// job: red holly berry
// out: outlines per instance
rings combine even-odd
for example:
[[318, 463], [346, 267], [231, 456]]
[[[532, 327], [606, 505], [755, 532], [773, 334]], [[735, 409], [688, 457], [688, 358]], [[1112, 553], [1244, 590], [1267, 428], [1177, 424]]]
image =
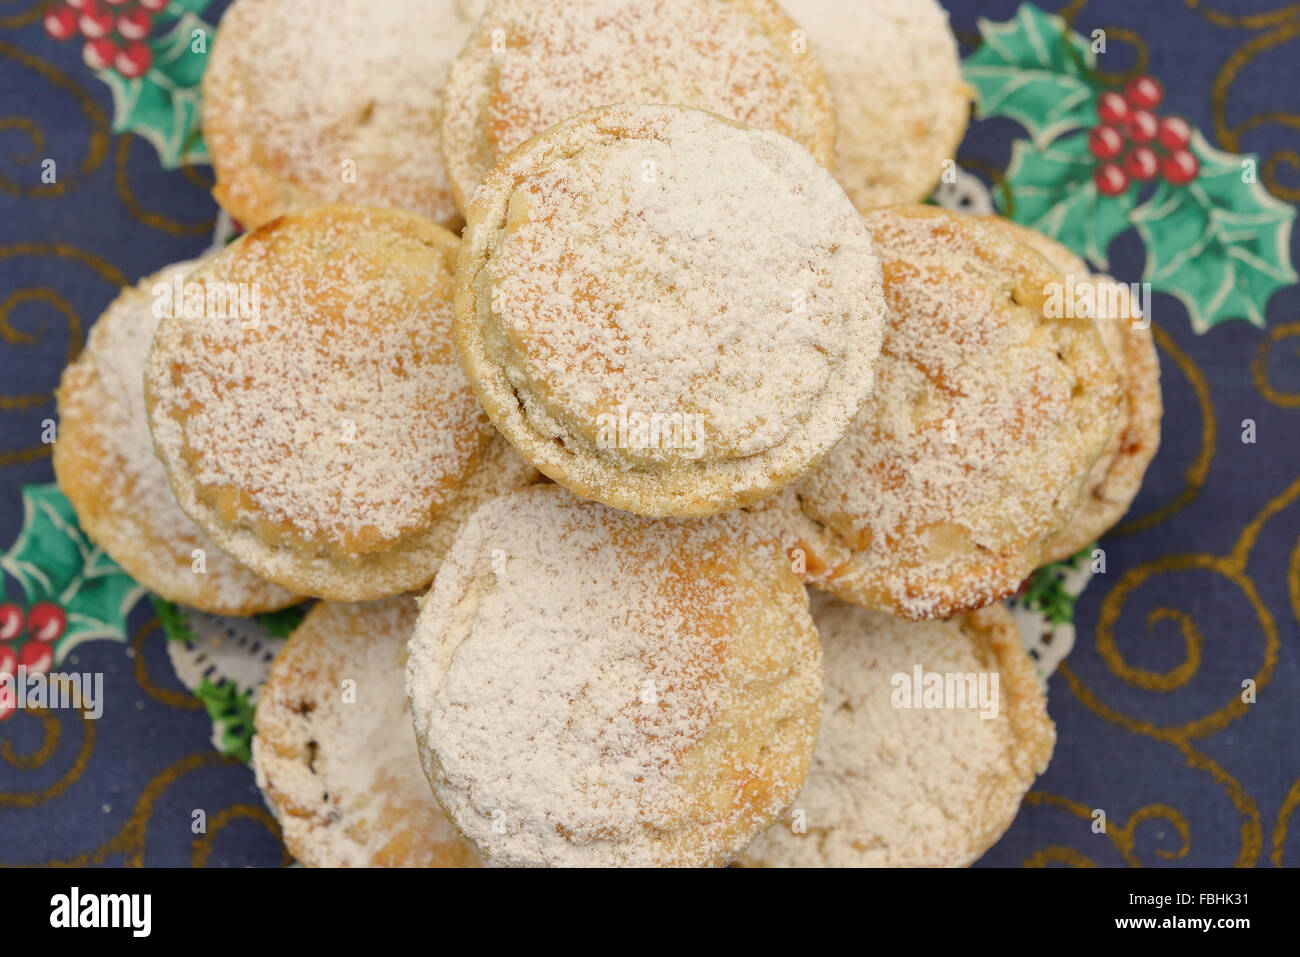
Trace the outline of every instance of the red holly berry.
[[24, 625], [24, 616], [20, 607], [12, 603], [0, 604], [0, 642], [7, 642], [12, 640], [21, 633]]
[[43, 21], [44, 28], [48, 35], [57, 40], [62, 41], [66, 40], [77, 34], [78, 14], [71, 6], [60, 5], [52, 8], [46, 15]]
[[141, 76], [149, 69], [153, 59], [153, 54], [147, 45], [139, 41], [133, 41], [116, 55], [115, 64], [117, 71], [123, 76], [129, 79]]
[[1095, 158], [1103, 161], [1112, 159], [1118, 156], [1122, 151], [1124, 144], [1123, 136], [1115, 127], [1103, 125], [1093, 128], [1089, 135], [1088, 145], [1090, 151]]
[[65, 611], [57, 604], [50, 602], [42, 602], [32, 606], [28, 614], [28, 625], [30, 634], [38, 641], [48, 643], [56, 640], [63, 635], [67, 624], [67, 617]]
[[131, 2], [131, 0], [105, 0], [109, 5], [114, 6], [120, 6]]
[[1161, 173], [1165, 180], [1174, 186], [1182, 186], [1191, 183], [1198, 175], [1200, 166], [1199, 161], [1193, 153], [1185, 149], [1173, 152], [1164, 157], [1161, 163]]
[[1191, 141], [1192, 128], [1186, 120], [1180, 117], [1165, 117], [1160, 122], [1158, 133], [1158, 142], [1168, 150], [1175, 151], [1186, 148]]
[[0, 648], [0, 674], [16, 675], [16, 670], [18, 661], [18, 657], [11, 647], [4, 646]]
[[1137, 147], [1130, 151], [1125, 159], [1124, 166], [1125, 171], [1131, 179], [1140, 182], [1147, 182], [1155, 178], [1159, 172], [1160, 166], [1159, 158], [1153, 149], [1149, 147]]
[[23, 645], [19, 653], [19, 664], [26, 667], [29, 674], [47, 674], [53, 664], [54, 654], [52, 646], [46, 643], [37, 641], [29, 641]]
[[1129, 177], [1121, 167], [1114, 163], [1105, 163], [1098, 166], [1094, 172], [1094, 181], [1099, 192], [1107, 196], [1118, 196], [1127, 190], [1129, 186]]
[[108, 37], [89, 41], [83, 47], [83, 59], [91, 69], [102, 70], [111, 68], [119, 49], [117, 43]]
[[1152, 110], [1159, 106], [1164, 98], [1164, 88], [1156, 79], [1148, 75], [1143, 75], [1132, 80], [1125, 86], [1125, 97], [1130, 105], [1137, 109]]
[[153, 19], [150, 13], [140, 8], [135, 8], [124, 13], [117, 18], [116, 24], [118, 33], [127, 40], [138, 40], [147, 36], [152, 30]]
[[1143, 109], [1132, 112], [1127, 128], [1129, 139], [1135, 144], [1146, 144], [1155, 140], [1159, 129], [1159, 122], [1154, 114], [1148, 110]]
[[97, 0], [65, 0], [70, 7], [80, 10], [96, 6]]
[[1100, 95], [1097, 102], [1098, 115], [1105, 124], [1120, 126], [1126, 124], [1131, 113], [1131, 109], [1127, 101], [1121, 94], [1113, 92], [1107, 92]]
[[139, 6], [153, 13], [161, 12], [167, 7], [169, 0], [139, 0]]
[[83, 36], [91, 40], [107, 37], [113, 30], [115, 26], [115, 18], [111, 12], [99, 9], [95, 4], [88, 0], [82, 11], [78, 23], [79, 28]]

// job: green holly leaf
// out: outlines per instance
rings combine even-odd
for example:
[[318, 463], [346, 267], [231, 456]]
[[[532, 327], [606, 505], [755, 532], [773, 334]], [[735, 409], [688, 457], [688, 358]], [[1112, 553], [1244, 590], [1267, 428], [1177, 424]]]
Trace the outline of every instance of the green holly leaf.
[[246, 763], [251, 762], [251, 741], [254, 729], [254, 708], [249, 691], [240, 691], [229, 680], [216, 685], [204, 677], [195, 693], [203, 704], [214, 726], [217, 738], [217, 749], [223, 754]]
[[13, 546], [0, 559], [0, 566], [20, 583], [29, 605], [47, 601], [60, 605], [67, 615], [67, 629], [55, 644], [55, 662], [61, 662], [72, 648], [86, 641], [102, 638], [124, 641], [126, 617], [145, 592], [98, 547], [92, 543], [78, 525], [74, 510], [55, 484], [26, 486], [22, 490], [24, 524]]
[[1073, 624], [1075, 604], [1079, 595], [1070, 591], [1066, 585], [1067, 578], [1090, 561], [1095, 547], [1094, 543], [1059, 561], [1039, 568], [1030, 577], [1019, 594], [1011, 599], [1015, 605], [1040, 612], [1049, 623], [1056, 625]]
[[166, 20], [179, 19], [188, 13], [200, 16], [211, 4], [212, 0], [170, 0], [167, 6], [156, 15], [159, 20]]
[[1173, 186], [1162, 180], [1151, 198], [1131, 215], [1148, 250], [1144, 278], [1155, 290], [1168, 293], [1183, 302], [1198, 334], [1228, 320], [1245, 318], [1256, 326], [1264, 327], [1266, 306], [1274, 291], [1298, 282], [1290, 257], [1291, 231], [1297, 210], [1272, 196], [1256, 182], [1243, 182], [1244, 163], [1257, 163], [1257, 157], [1218, 152], [1196, 131], [1189, 147], [1202, 165], [1196, 180], [1185, 186]]
[[1034, 572], [1024, 593], [1018, 600], [1027, 608], [1039, 610], [1050, 623], [1056, 624], [1072, 623], [1074, 614], [1074, 606], [1077, 596], [1071, 594], [1064, 586], [1064, 577], [1060, 570], [1051, 566], [1047, 566]]
[[1099, 192], [1093, 179], [1096, 161], [1088, 149], [1087, 135], [1080, 131], [1041, 149], [1024, 140], [1015, 141], [1004, 181], [1007, 195], [1000, 192], [995, 199], [1002, 213], [1059, 241], [1104, 271], [1108, 268], [1108, 247], [1114, 238], [1131, 227], [1129, 215], [1136, 203], [1139, 188], [1136, 183], [1119, 196], [1106, 196]]
[[298, 605], [272, 612], [263, 613], [255, 616], [257, 620], [266, 630], [269, 637], [287, 639], [303, 620], [306, 614], [306, 605]]
[[1067, 131], [1098, 124], [1095, 101], [1102, 87], [1094, 72], [1095, 56], [1086, 40], [1070, 30], [1065, 20], [1025, 3], [1010, 22], [997, 23], [981, 18], [978, 23], [983, 43], [964, 63], [964, 75], [976, 92], [977, 115], [981, 118], [998, 115], [1010, 117], [1025, 127], [1035, 145], [1044, 146]]
[[167, 601], [156, 595], [150, 594], [149, 599], [159, 620], [167, 640], [172, 641], [193, 642], [199, 639], [190, 626], [188, 614], [177, 605]]
[[[127, 79], [114, 70], [95, 71], [110, 88], [114, 101], [113, 132], [133, 132], [145, 138], [154, 146], [165, 169], [174, 169], [184, 164], [203, 164], [210, 161], [200, 131], [200, 82], [207, 58], [207, 45], [211, 40], [213, 28], [187, 9], [168, 33], [148, 41], [154, 55], [153, 65], [143, 76]], [[203, 44], [199, 52], [194, 49], [195, 30], [203, 32]]]

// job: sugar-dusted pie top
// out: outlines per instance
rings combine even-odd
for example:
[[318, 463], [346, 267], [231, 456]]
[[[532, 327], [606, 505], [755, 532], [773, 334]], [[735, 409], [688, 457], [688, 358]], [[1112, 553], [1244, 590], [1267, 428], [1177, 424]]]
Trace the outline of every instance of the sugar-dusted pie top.
[[1064, 278], [1002, 225], [920, 206], [886, 208], [866, 216], [882, 260], [887, 299], [895, 317], [887, 332], [874, 390], [849, 436], [794, 490], [805, 513], [823, 525], [853, 556], [848, 565], [830, 570], [829, 584], [836, 593], [875, 608], [914, 618], [940, 617], [988, 604], [1012, 592], [1039, 563], [1044, 543], [1064, 525], [1074, 507], [1082, 482], [1116, 426], [1120, 397], [1117, 376], [1091, 320], [1050, 317], [1046, 304], [1051, 286]]
[[689, 105], [790, 136], [807, 146], [824, 163], [831, 163], [835, 128], [826, 81], [814, 56], [793, 43], [794, 25], [773, 0], [499, 0], [490, 5], [449, 75], [443, 138], [449, 171], [462, 209], [469, 204], [474, 189], [500, 158], [526, 140], [566, 118], [594, 108], [620, 103]]
[[774, 545], [757, 537], [743, 512], [696, 521], [654, 521], [582, 501], [556, 486], [537, 486], [500, 497], [480, 508], [463, 527], [424, 604], [410, 647], [408, 690], [428, 773], [441, 803], [491, 863], [511, 865], [701, 865], [725, 863], [788, 804], [801, 784], [816, 731], [821, 689], [820, 650], [803, 591]]
[[176, 481], [193, 484], [200, 499], [226, 522], [255, 526], [265, 542], [318, 549], [347, 558], [384, 551], [404, 536], [427, 530], [465, 484], [491, 438], [491, 430], [476, 403], [451, 343], [453, 269], [458, 240], [424, 219], [399, 211], [327, 206], [289, 215], [242, 238], [189, 277], [204, 289], [246, 290], [245, 303], [256, 303], [256, 317], [164, 318], [149, 359], [148, 387], [155, 440]]
[[472, 23], [453, 0], [401, 0], [397, 2], [345, 0], [236, 0], [223, 17], [203, 81], [204, 133], [215, 165], [217, 200], [249, 228], [292, 210], [319, 203], [354, 203], [410, 209], [443, 224], [459, 218], [439, 149], [446, 71], [468, 37]]
[[[665, 514], [679, 488], [658, 482], [657, 470], [693, 469], [688, 481], [701, 489], [698, 472], [720, 472], [703, 510], [717, 510], [794, 480], [838, 441], [870, 392], [886, 316], [871, 235], [839, 186], [806, 150], [789, 139], [689, 108], [620, 106], [575, 117], [512, 155], [486, 182], [471, 210], [459, 278], [457, 335], [475, 386], [498, 427], [541, 469], [563, 483], [572, 475], [590, 498], [645, 473], [641, 494], [647, 513]], [[680, 447], [608, 447], [601, 430], [621, 409], [644, 414], [679, 414], [701, 424], [703, 435], [688, 464]], [[639, 511], [632, 496], [603, 502]], [[531, 449], [521, 432], [541, 440]]]

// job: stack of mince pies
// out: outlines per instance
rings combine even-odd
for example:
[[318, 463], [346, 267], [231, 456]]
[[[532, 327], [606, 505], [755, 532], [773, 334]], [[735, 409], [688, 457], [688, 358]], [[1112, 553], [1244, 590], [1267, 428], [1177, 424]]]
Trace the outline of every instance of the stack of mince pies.
[[[1005, 832], [1055, 744], [1039, 677], [1002, 602], [1038, 567], [1089, 546], [1128, 509], [1159, 441], [1160, 377], [1148, 324], [1126, 317], [1058, 318], [1045, 306], [1054, 285], [1109, 282], [1056, 242], [1018, 225], [922, 205], [965, 132], [971, 101], [945, 14], [933, 0], [494, 0], [335, 0], [324, 15], [310, 0], [235, 0], [223, 17], [203, 85], [203, 130], [216, 174], [215, 197], [245, 231], [220, 251], [161, 269], [110, 305], [61, 381], [55, 472], [87, 535], [161, 598], [215, 614], [245, 616], [312, 601], [257, 696], [255, 774], [295, 859], [308, 866], [942, 866], [971, 864]], [[968, 676], [981, 706], [900, 704], [898, 677]]]

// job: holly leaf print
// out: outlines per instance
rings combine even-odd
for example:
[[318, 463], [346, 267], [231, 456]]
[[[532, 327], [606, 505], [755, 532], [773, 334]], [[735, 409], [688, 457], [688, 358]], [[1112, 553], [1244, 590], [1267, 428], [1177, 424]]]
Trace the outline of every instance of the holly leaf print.
[[251, 761], [251, 741], [254, 730], [254, 708], [249, 691], [239, 691], [233, 683], [228, 681], [216, 684], [204, 678], [195, 693], [204, 706], [214, 726], [214, 741], [220, 753], [247, 763]]
[[0, 566], [20, 583], [29, 606], [38, 602], [52, 602], [62, 607], [67, 617], [66, 631], [55, 644], [55, 663], [61, 662], [72, 648], [86, 641], [102, 638], [124, 641], [126, 617], [145, 592], [105, 552], [88, 539], [78, 525], [74, 511], [55, 484], [23, 487], [24, 524], [13, 546], [0, 559]]
[[166, 7], [156, 15], [161, 19], [179, 19], [188, 13], [200, 16], [211, 4], [212, 0], [170, 0]]
[[193, 32], [200, 29], [205, 35], [205, 43], [211, 44], [213, 28], [187, 9], [168, 33], [148, 40], [153, 53], [153, 64], [143, 76], [127, 79], [115, 70], [96, 70], [98, 77], [110, 87], [114, 102], [113, 132], [133, 132], [145, 138], [154, 146], [164, 169], [174, 169], [186, 164], [204, 164], [210, 161], [200, 131], [200, 82], [207, 58], [206, 45], [200, 53], [193, 49]]
[[1101, 88], [1094, 75], [1095, 56], [1087, 42], [1068, 28], [1065, 20], [1027, 4], [1021, 6], [1012, 20], [1000, 24], [981, 18], [978, 25], [983, 41], [979, 49], [964, 61], [964, 75], [976, 91], [977, 115], [982, 118], [998, 115], [1011, 117], [1025, 128], [1035, 146], [1045, 146], [1069, 130], [1094, 126], [1098, 121], [1094, 100]]
[[1175, 296], [1187, 307], [1194, 329], [1200, 334], [1223, 322], [1244, 317], [1254, 325], [1264, 327], [1266, 306], [1274, 291], [1297, 282], [1298, 276], [1290, 261], [1290, 241], [1296, 209], [1272, 196], [1256, 182], [1243, 182], [1244, 162], [1257, 163], [1256, 158], [1217, 151], [1196, 131], [1189, 146], [1201, 164], [1199, 175], [1188, 185], [1174, 186], [1162, 181], [1149, 200], [1131, 214], [1147, 249], [1147, 263], [1143, 277], [1154, 289]]
[[1087, 134], [1079, 131], [1039, 150], [1025, 140], [1016, 140], [1004, 180], [1006, 193], [999, 192], [995, 198], [1002, 213], [1059, 241], [1104, 271], [1109, 268], [1107, 249], [1116, 237], [1131, 227], [1129, 216], [1136, 203], [1139, 189], [1136, 184], [1117, 196], [1101, 195], [1092, 176], [1097, 162], [1089, 151]]

